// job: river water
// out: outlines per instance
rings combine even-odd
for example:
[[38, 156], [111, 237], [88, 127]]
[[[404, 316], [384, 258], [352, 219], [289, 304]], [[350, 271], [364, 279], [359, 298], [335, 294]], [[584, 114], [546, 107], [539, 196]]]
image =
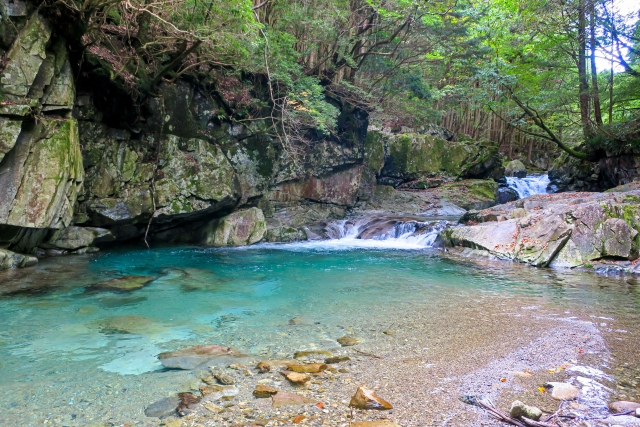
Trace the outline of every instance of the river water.
[[510, 177], [506, 177], [508, 186], [516, 191], [520, 199], [535, 195], [548, 193], [547, 188], [550, 184], [550, 180], [547, 174], [542, 175], [529, 175], [524, 178]]
[[[288, 358], [299, 349], [338, 349], [335, 339], [349, 333], [358, 334], [373, 343], [378, 339], [375, 330], [393, 327], [394, 319], [433, 314], [429, 332], [445, 347], [457, 341], [473, 343], [481, 329], [465, 328], [447, 337], [454, 326], [449, 316], [467, 307], [489, 312], [497, 306], [529, 316], [538, 311], [592, 323], [602, 334], [613, 357], [596, 357], [591, 366], [613, 375], [611, 396], [638, 400], [637, 375], [637, 347], [640, 306], [640, 284], [634, 279], [555, 270], [541, 270], [504, 262], [486, 264], [451, 258], [429, 247], [442, 222], [415, 222], [411, 225], [393, 226], [384, 238], [364, 240], [358, 237], [363, 231], [358, 222], [336, 224], [336, 240], [228, 249], [191, 247], [129, 248], [105, 250], [100, 254], [46, 259], [34, 268], [0, 273], [0, 400], [5, 408], [0, 423], [5, 426], [53, 425], [82, 426], [94, 423], [157, 425], [158, 420], [145, 417], [143, 410], [150, 403], [184, 389], [195, 378], [192, 372], [163, 370], [156, 357], [158, 353], [210, 342], [235, 347], [259, 359]], [[125, 275], [149, 275], [155, 279], [143, 288], [129, 293], [98, 292], [87, 289], [92, 283]], [[512, 319], [494, 316], [492, 328], [508, 330]], [[616, 369], [627, 365], [625, 372]]]

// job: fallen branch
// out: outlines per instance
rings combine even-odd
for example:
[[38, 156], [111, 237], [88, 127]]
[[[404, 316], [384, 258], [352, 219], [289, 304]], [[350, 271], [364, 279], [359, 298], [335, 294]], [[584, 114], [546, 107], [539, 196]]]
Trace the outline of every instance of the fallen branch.
[[489, 414], [500, 421], [519, 427], [558, 427], [558, 425], [532, 420], [525, 417], [521, 420], [513, 418], [497, 409], [491, 401], [485, 398], [477, 396], [463, 396], [459, 399], [465, 403], [479, 407], [489, 412]]

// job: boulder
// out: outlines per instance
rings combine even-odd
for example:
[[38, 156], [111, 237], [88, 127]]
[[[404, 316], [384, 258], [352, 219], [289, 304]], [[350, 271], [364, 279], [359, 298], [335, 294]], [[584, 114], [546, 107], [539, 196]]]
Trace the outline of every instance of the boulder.
[[264, 236], [266, 232], [266, 222], [262, 210], [255, 208], [251, 208], [243, 211], [238, 211], [224, 217], [212, 221], [205, 226], [203, 231], [204, 237], [202, 243], [209, 246], [221, 247], [226, 246], [237, 246], [250, 245], [259, 242]]
[[497, 195], [497, 203], [503, 204], [517, 200], [519, 197], [517, 193], [514, 189], [507, 187], [499, 187]]
[[542, 412], [539, 408], [532, 406], [525, 405], [523, 402], [517, 400], [512, 403], [510, 411], [510, 415], [512, 418], [521, 419], [525, 417], [532, 420], [537, 421], [541, 418]]
[[223, 364], [235, 359], [246, 357], [247, 356], [232, 348], [213, 344], [211, 345], [202, 345], [176, 351], [160, 353], [158, 358], [165, 368], [190, 370], [202, 366], [206, 366], [209, 364]]
[[374, 390], [369, 389], [363, 386], [359, 386], [354, 396], [350, 399], [349, 407], [368, 410], [374, 409], [375, 410], [388, 410], [393, 409], [393, 406], [388, 402], [377, 395]]
[[37, 264], [38, 260], [35, 256], [24, 255], [0, 248], [0, 271], [13, 268], [18, 268], [29, 267]]
[[523, 178], [527, 176], [527, 170], [525, 165], [519, 160], [513, 160], [509, 162], [505, 168], [505, 176]]
[[150, 282], [154, 280], [154, 278], [149, 276], [123, 276], [96, 283], [90, 286], [89, 289], [94, 290], [124, 292], [129, 292], [140, 289]]
[[56, 231], [47, 241], [40, 245], [42, 248], [56, 248], [72, 250], [76, 250], [85, 247], [93, 246], [98, 240], [106, 241], [114, 239], [114, 237], [110, 230], [100, 228], [71, 226], [59, 231]]

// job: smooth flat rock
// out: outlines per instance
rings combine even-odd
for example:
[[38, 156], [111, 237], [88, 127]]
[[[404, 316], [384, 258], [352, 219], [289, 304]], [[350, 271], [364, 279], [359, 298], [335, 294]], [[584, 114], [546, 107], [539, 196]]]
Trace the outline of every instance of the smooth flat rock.
[[297, 394], [279, 391], [274, 395], [272, 397], [272, 404], [274, 408], [279, 408], [283, 406], [304, 405], [309, 404], [313, 404], [317, 403], [317, 401]]
[[226, 363], [231, 360], [247, 356], [229, 347], [212, 344], [210, 345], [195, 346], [190, 348], [171, 352], [159, 353], [158, 358], [165, 368], [175, 369], [183, 369], [190, 370], [204, 365]]
[[168, 397], [157, 401], [150, 405], [145, 409], [145, 415], [148, 417], [156, 417], [160, 418], [174, 414], [176, 412], [177, 408], [180, 403], [180, 399], [177, 397]]
[[95, 290], [122, 292], [130, 292], [134, 290], [140, 289], [150, 282], [154, 280], [154, 278], [149, 276], [123, 276], [96, 283], [90, 286], [90, 289]]

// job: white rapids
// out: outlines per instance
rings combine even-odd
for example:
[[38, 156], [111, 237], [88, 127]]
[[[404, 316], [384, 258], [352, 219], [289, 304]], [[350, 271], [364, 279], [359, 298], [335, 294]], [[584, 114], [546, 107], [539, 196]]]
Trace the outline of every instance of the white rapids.
[[507, 182], [509, 187], [515, 190], [520, 199], [535, 195], [548, 193], [547, 188], [550, 182], [549, 175], [546, 174], [542, 175], [531, 175], [524, 178], [510, 177], [506, 177]]

